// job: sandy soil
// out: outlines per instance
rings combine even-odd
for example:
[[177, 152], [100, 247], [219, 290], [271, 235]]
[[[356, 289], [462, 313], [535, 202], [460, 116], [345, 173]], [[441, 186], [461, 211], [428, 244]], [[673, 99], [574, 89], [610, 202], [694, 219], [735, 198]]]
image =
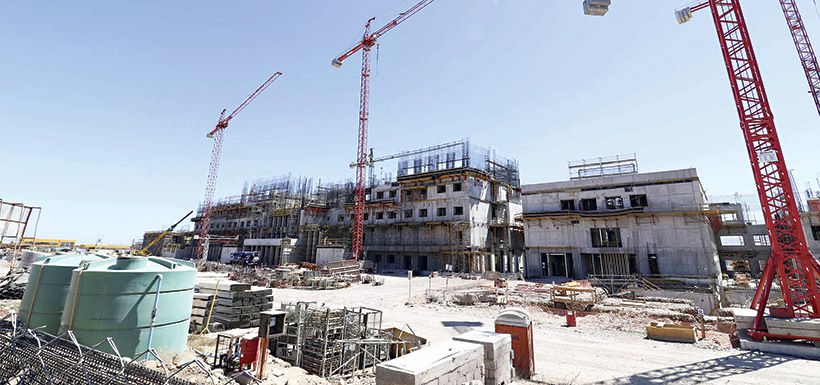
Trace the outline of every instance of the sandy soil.
[[[550, 384], [796, 384], [820, 385], [820, 362], [723, 348], [708, 338], [696, 345], [660, 342], [645, 339], [642, 328], [633, 326], [644, 322], [640, 319], [624, 320], [617, 314], [595, 314], [579, 318], [577, 328], [565, 328], [563, 316], [545, 312], [537, 307], [530, 307], [534, 320], [537, 381]], [[346, 289], [323, 291], [292, 289], [274, 289], [274, 300], [280, 302], [313, 301], [339, 307], [363, 306], [383, 310], [384, 326], [410, 329], [434, 344], [444, 341], [450, 337], [474, 329], [493, 330], [493, 320], [502, 308], [488, 305], [467, 306], [426, 304], [425, 293], [429, 289], [487, 286], [489, 281], [419, 277], [412, 279], [412, 295], [408, 297], [408, 278], [387, 276], [382, 286], [356, 284]]]

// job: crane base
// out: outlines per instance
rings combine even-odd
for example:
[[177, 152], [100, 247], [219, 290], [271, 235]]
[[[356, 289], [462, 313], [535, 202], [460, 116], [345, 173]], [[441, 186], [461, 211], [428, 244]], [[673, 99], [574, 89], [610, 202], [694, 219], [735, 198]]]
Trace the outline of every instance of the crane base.
[[790, 341], [756, 341], [750, 338], [745, 330], [738, 330], [738, 334], [741, 349], [776, 354], [791, 356], [807, 359], [820, 360], [820, 347], [810, 345], [805, 343], [801, 343]]

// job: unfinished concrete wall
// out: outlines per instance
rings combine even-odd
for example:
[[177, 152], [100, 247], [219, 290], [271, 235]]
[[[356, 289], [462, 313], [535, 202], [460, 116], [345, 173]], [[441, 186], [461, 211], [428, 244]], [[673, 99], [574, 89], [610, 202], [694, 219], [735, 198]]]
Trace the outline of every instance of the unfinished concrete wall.
[[[722, 272], [732, 277], [737, 273], [750, 274], [754, 277], [760, 277], [766, 262], [771, 254], [771, 244], [765, 222], [752, 222], [745, 214], [743, 207], [740, 203], [724, 203], [713, 203], [709, 206], [717, 212], [715, 219], [720, 218], [718, 229], [714, 236], [718, 250]], [[816, 258], [820, 257], [820, 213], [808, 212], [801, 212], [801, 221], [809, 250]]]
[[526, 254], [526, 270], [529, 277], [556, 275], [580, 278], [590, 274], [603, 275], [653, 274], [676, 275], [718, 276], [720, 271], [717, 259], [717, 252], [706, 215], [705, 197], [695, 170], [689, 169], [652, 173], [614, 176], [522, 186]]
[[520, 226], [511, 213], [520, 211], [520, 202], [507, 200], [514, 198], [507, 191], [507, 187], [503, 188], [504, 194], [497, 194], [492, 191], [500, 185], [491, 182], [485, 177], [473, 175], [475, 170], [464, 170], [460, 173], [450, 173], [440, 178], [428, 178], [404, 181], [398, 185], [391, 183], [373, 187], [369, 195], [371, 200], [366, 209], [364, 246], [368, 256], [381, 270], [398, 270], [407, 269], [427, 271], [444, 270], [446, 264], [457, 265], [456, 259], [470, 258], [470, 270], [507, 270], [515, 264], [507, 251], [494, 249], [506, 244], [510, 241], [498, 242], [499, 238], [505, 239], [512, 237], [492, 227]]

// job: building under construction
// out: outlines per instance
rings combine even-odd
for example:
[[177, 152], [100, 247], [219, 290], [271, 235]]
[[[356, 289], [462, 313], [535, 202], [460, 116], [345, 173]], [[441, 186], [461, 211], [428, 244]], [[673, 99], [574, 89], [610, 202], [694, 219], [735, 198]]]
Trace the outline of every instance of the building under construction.
[[[347, 220], [342, 223], [331, 222], [331, 211], [345, 213], [345, 203], [352, 202], [352, 183], [315, 185], [311, 178], [284, 176], [246, 183], [241, 194], [220, 199], [213, 204], [209, 232], [208, 260], [229, 260], [231, 252], [240, 251], [258, 251], [262, 264], [272, 266], [316, 260], [317, 248], [328, 246], [349, 250], [349, 224]], [[193, 257], [196, 246], [194, 235], [199, 232], [204, 209], [201, 204], [194, 219], [194, 231], [178, 231], [170, 234], [152, 250], [152, 254], [188, 259]], [[145, 233], [142, 243], [149, 244], [161, 231], [150, 231]]]
[[[491, 150], [473, 145], [466, 139], [371, 160], [370, 186], [366, 189], [364, 259], [372, 261], [376, 270], [451, 271], [477, 273], [489, 271], [519, 272], [520, 257], [523, 252], [523, 228], [519, 218], [521, 212], [519, 178], [517, 162], [495, 156]], [[302, 262], [321, 263], [350, 256], [354, 188], [352, 183], [315, 184], [311, 178], [286, 176], [247, 183], [241, 194], [221, 199], [214, 203], [209, 228], [209, 260], [228, 260], [233, 251], [259, 251], [262, 264], [272, 266]], [[171, 234], [151, 252], [157, 255], [191, 258], [194, 252], [193, 234], [197, 234], [205, 208], [201, 206], [192, 220], [195, 224], [193, 231], [179, 231]], [[396, 161], [396, 173], [376, 177], [372, 171], [376, 163]], [[147, 244], [161, 232], [145, 232], [143, 243]]]
[[517, 161], [497, 157], [492, 150], [474, 145], [468, 139], [373, 159], [371, 164], [397, 159], [396, 178], [386, 177], [380, 180], [371, 177], [371, 187], [368, 191], [364, 216], [364, 245], [365, 257], [374, 263], [377, 270], [451, 271], [472, 273], [495, 272], [519, 272], [520, 257], [523, 252], [523, 226], [521, 222], [520, 182]]

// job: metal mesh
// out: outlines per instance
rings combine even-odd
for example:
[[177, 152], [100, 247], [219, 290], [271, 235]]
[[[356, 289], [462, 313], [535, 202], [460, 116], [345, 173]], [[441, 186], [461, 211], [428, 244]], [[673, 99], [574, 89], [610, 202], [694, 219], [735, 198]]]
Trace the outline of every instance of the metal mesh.
[[96, 346], [107, 344], [117, 353], [117, 348], [110, 338], [92, 347], [83, 346], [78, 343], [71, 332], [56, 337], [48, 334], [23, 328], [16, 322], [16, 315], [12, 315], [10, 319], [0, 320], [0, 384], [111, 384], [158, 385], [162, 384], [177, 385], [195, 385], [196, 383], [180, 378], [180, 374], [190, 375], [190, 370], [199, 371], [210, 383], [217, 384], [203, 362], [197, 359], [169, 369], [153, 350], [145, 351], [137, 358], [153, 358], [162, 371], [149, 368], [131, 360], [97, 350]]

